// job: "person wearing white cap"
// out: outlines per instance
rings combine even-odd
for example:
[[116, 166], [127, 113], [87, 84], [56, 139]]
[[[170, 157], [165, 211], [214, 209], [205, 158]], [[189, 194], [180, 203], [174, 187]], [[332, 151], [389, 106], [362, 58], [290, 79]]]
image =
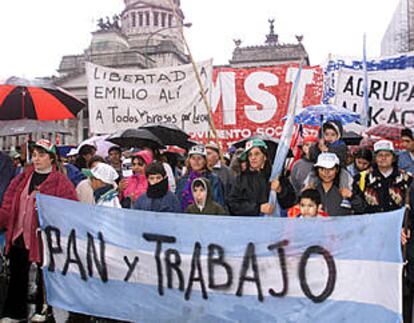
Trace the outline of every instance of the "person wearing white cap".
[[116, 181], [119, 176], [115, 169], [111, 166], [107, 164], [103, 163], [98, 163], [95, 167], [91, 169], [90, 173], [91, 179], [91, 185], [94, 192], [95, 202], [97, 206], [105, 206], [110, 207], [121, 208], [121, 205], [118, 196]]
[[69, 152], [68, 152], [66, 156], [67, 158], [68, 163], [69, 163], [74, 165], [76, 161], [78, 155], [78, 151], [77, 148], [71, 148]]
[[340, 161], [335, 153], [326, 152], [319, 154], [316, 165], [314, 165], [316, 176], [318, 180], [307, 185], [307, 188], [314, 188], [320, 193], [323, 207], [325, 212], [326, 212], [331, 216], [339, 216], [352, 214], [351, 209], [342, 207], [343, 200], [345, 197], [349, 199], [352, 207], [359, 209], [362, 202], [353, 196], [352, 191], [339, 186], [341, 172]]
[[364, 202], [364, 208], [363, 213], [370, 213], [385, 212], [395, 210], [401, 208], [405, 205], [407, 191], [412, 182], [412, 176], [398, 168], [398, 159], [395, 153], [393, 142], [386, 140], [381, 140], [374, 144], [374, 149], [375, 157], [373, 166], [371, 170], [360, 174], [355, 177], [354, 187], [354, 191], [362, 197]]

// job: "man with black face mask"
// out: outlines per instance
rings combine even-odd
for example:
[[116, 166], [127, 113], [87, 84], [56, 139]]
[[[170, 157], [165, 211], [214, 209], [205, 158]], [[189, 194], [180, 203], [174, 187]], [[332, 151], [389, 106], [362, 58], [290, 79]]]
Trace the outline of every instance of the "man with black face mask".
[[158, 162], [153, 162], [147, 166], [145, 174], [148, 182], [148, 187], [147, 192], [141, 195], [134, 204], [134, 209], [147, 211], [162, 212], [180, 213], [182, 212], [179, 200], [169, 189], [168, 178], [162, 163]]

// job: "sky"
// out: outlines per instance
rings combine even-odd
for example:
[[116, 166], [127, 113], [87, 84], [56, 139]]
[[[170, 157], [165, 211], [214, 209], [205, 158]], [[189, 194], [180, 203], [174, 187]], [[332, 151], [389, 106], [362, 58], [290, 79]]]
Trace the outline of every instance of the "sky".
[[[269, 30], [268, 18], [275, 19], [275, 29], [281, 43], [296, 43], [295, 35], [304, 35], [303, 43], [309, 55], [312, 66], [320, 64], [331, 54], [335, 55], [361, 57], [362, 51], [363, 33], [367, 34], [367, 50], [369, 59], [380, 56], [381, 40], [394, 12], [399, 0], [260, 0], [252, 1], [230, 0], [182, 0], [181, 3], [187, 22], [191, 22], [193, 26], [185, 31], [194, 59], [199, 60], [213, 58], [216, 65], [227, 64], [235, 47], [233, 39], [243, 40], [242, 46], [262, 45]], [[124, 9], [124, 0], [0, 0], [0, 9], [2, 16], [0, 23], [0, 34], [2, 42], [0, 53], [0, 79], [15, 76], [30, 78], [57, 75], [57, 70], [62, 56], [66, 55], [81, 54], [90, 44], [91, 32], [95, 30], [97, 19], [119, 13]]]

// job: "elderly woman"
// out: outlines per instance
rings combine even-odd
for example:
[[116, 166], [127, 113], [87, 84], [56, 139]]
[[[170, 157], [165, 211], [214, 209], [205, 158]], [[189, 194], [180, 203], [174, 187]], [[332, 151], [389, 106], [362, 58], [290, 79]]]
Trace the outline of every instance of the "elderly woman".
[[224, 197], [223, 186], [218, 176], [207, 169], [207, 155], [206, 148], [200, 144], [196, 146], [192, 147], [188, 154], [188, 166], [187, 175], [183, 176], [178, 182], [176, 192], [176, 194], [181, 204], [182, 209], [185, 210], [189, 205], [194, 204], [194, 199], [191, 188], [192, 182], [197, 178], [202, 177], [206, 178], [210, 181], [213, 193], [213, 200], [224, 207]]
[[[6, 253], [10, 261], [10, 281], [4, 309], [3, 317], [26, 321], [27, 313], [28, 272], [32, 263], [41, 264], [41, 258], [37, 236], [38, 222], [35, 206], [35, 196], [36, 192], [72, 200], [77, 200], [75, 188], [68, 178], [57, 170], [56, 163], [56, 147], [47, 140], [39, 140], [34, 146], [32, 157], [32, 165], [12, 181], [5, 194], [0, 213], [0, 227], [6, 229]], [[40, 313], [43, 309], [43, 290], [39, 288], [38, 293], [37, 312]]]
[[406, 196], [412, 181], [412, 176], [398, 168], [398, 161], [392, 141], [382, 140], [375, 143], [374, 148], [375, 157], [372, 169], [366, 172], [360, 174], [355, 177], [354, 186], [354, 192], [363, 198], [364, 205], [363, 213], [369, 213], [386, 212], [402, 208], [406, 202]]
[[271, 183], [269, 181], [271, 173], [271, 166], [269, 160], [266, 143], [258, 138], [247, 142], [245, 150], [241, 157], [242, 160], [247, 160], [247, 168], [236, 178], [236, 182], [232, 189], [229, 197], [228, 206], [231, 214], [239, 216], [253, 216], [268, 215], [272, 214], [275, 206], [268, 203], [270, 193], [271, 189], [277, 192], [278, 202], [284, 210], [294, 205], [296, 197], [292, 186], [287, 179], [283, 178], [276, 180]]

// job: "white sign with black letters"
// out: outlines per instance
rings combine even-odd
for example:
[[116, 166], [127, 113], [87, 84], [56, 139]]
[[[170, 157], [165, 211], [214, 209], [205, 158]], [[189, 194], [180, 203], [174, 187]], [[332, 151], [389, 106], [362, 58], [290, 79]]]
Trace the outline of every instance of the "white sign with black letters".
[[[195, 73], [191, 64], [164, 68], [143, 70], [137, 69], [122, 70], [109, 68], [86, 62], [86, 70], [88, 81], [89, 118], [91, 132], [95, 134], [107, 134], [130, 128], [136, 128], [147, 123], [167, 123], [176, 125], [186, 132], [202, 130], [206, 131], [209, 127], [207, 110], [203, 101]], [[208, 99], [211, 92], [212, 66], [212, 60], [198, 63], [198, 68]]]

